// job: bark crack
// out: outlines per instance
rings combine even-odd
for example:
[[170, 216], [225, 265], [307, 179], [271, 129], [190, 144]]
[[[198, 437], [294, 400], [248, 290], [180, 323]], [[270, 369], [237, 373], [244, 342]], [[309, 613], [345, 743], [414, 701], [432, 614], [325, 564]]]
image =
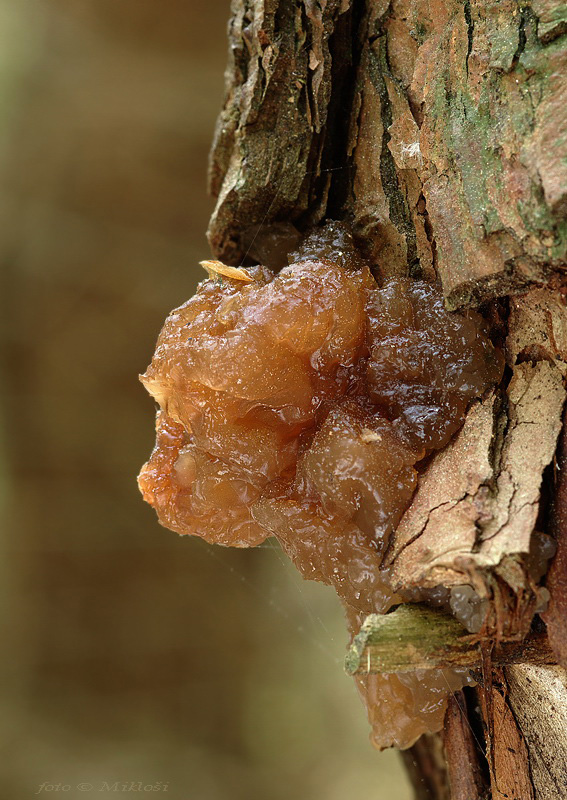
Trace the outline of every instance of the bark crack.
[[474, 34], [474, 23], [472, 19], [470, 0], [465, 0], [464, 7], [464, 14], [467, 30], [467, 52], [465, 62], [466, 74], [469, 75], [469, 69], [468, 62], [472, 51]]
[[521, 56], [525, 50], [527, 42], [526, 26], [530, 17], [534, 17], [533, 13], [530, 15], [530, 10], [526, 7], [522, 7], [520, 11], [520, 19], [518, 33], [518, 45], [513, 57], [511, 66], [511, 70], [514, 70], [518, 63]]
[[385, 76], [395, 82], [388, 64], [386, 48], [386, 36], [383, 28], [370, 53], [370, 57], [375, 68], [371, 70], [374, 85], [379, 96], [381, 105], [382, 141], [380, 160], [380, 174], [384, 193], [387, 199], [390, 219], [406, 241], [407, 267], [410, 277], [419, 278], [421, 274], [421, 268], [417, 248], [417, 237], [415, 227], [403, 193], [401, 189], [394, 158], [388, 146], [391, 139], [390, 128], [393, 121], [392, 106], [386, 83]]

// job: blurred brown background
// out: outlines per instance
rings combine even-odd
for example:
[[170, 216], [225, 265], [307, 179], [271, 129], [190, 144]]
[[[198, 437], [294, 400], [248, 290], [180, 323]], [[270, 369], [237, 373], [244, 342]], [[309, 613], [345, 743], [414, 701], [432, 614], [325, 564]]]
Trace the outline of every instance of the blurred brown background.
[[204, 234], [212, 204], [206, 193], [206, 163], [215, 117], [221, 106], [229, 0], [0, 0], [0, 153], [2, 164], [1, 310], [2, 318], [1, 544], [2, 687], [0, 796], [16, 800], [33, 797], [43, 783], [68, 786], [68, 798], [100, 796], [103, 783], [164, 782], [171, 800], [282, 800], [294, 797], [334, 800], [405, 800], [411, 796], [395, 753], [377, 754], [369, 745], [364, 711], [341, 665], [346, 639], [340, 606], [328, 588], [302, 583], [272, 544], [247, 552], [220, 550], [163, 530], [137, 493], [135, 475], [152, 448], [154, 405], [135, 378], [146, 367], [165, 314], [188, 297], [201, 277], [195, 263], [209, 254]]

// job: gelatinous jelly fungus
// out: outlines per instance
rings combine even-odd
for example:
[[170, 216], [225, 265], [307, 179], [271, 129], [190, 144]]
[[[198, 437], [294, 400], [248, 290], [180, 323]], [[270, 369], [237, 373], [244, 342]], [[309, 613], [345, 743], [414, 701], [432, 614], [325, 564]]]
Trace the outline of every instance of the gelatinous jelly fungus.
[[[138, 481], [145, 499], [154, 506], [164, 526], [225, 545], [251, 546], [274, 534], [305, 577], [332, 584], [352, 615], [384, 610], [412, 594], [394, 596], [380, 561], [389, 537], [411, 499], [417, 480], [415, 464], [431, 451], [443, 446], [460, 425], [468, 403], [500, 379], [503, 362], [484, 332], [482, 318], [471, 312], [464, 316], [446, 312], [439, 288], [423, 282], [395, 278], [379, 288], [342, 226], [333, 224], [309, 237], [295, 255], [295, 262], [276, 275], [262, 267], [236, 270], [205, 262], [212, 277], [201, 284], [195, 296], [169, 316], [161, 333], [154, 358], [142, 381], [159, 405], [156, 446]], [[423, 676], [369, 676], [364, 682], [376, 745], [408, 747], [424, 730], [440, 729], [447, 693], [467, 680], [462, 675], [434, 673]]]

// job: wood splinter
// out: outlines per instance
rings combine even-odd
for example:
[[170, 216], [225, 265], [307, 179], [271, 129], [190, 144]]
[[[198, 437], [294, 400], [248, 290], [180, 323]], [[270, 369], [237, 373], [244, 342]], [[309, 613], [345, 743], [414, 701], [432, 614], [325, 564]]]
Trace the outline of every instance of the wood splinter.
[[245, 283], [250, 283], [254, 281], [246, 269], [239, 267], [235, 267], [223, 264], [221, 261], [215, 260], [204, 260], [199, 262], [199, 265], [206, 270], [210, 278], [215, 278], [218, 276], [223, 276], [233, 280], [241, 281]]
[[[401, 605], [389, 614], [384, 615], [372, 614], [368, 616], [354, 639], [345, 659], [345, 671], [351, 675], [359, 674], [408, 672], [421, 669], [446, 668], [473, 668], [481, 666], [481, 652], [478, 636], [471, 634], [451, 615], [419, 604]], [[530, 634], [523, 641], [505, 642], [493, 650], [492, 659], [494, 665], [525, 663], [543, 665], [557, 663], [545, 634]]]

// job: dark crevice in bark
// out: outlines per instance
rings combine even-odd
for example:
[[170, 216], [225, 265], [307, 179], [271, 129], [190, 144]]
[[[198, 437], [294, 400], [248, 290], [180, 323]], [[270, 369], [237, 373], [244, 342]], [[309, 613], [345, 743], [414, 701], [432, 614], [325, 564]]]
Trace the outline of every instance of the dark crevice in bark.
[[469, 71], [468, 68], [468, 61], [472, 50], [474, 31], [474, 23], [472, 20], [470, 0], [466, 0], [464, 4], [464, 14], [465, 20], [467, 27], [467, 35], [468, 43], [467, 47], [466, 64], [466, 70], [467, 76]]
[[388, 63], [386, 48], [386, 37], [384, 32], [370, 52], [370, 60], [374, 63], [371, 72], [373, 83], [380, 97], [381, 105], [381, 117], [383, 129], [382, 145], [380, 161], [380, 175], [385, 196], [388, 202], [390, 218], [400, 233], [404, 236], [406, 243], [408, 274], [413, 277], [419, 277], [421, 269], [417, 248], [417, 237], [415, 227], [404, 195], [400, 186], [395, 162], [388, 146], [391, 137], [389, 130], [393, 120], [392, 108], [384, 75], [392, 78]]
[[512, 69], [514, 69], [525, 49], [527, 41], [526, 29], [526, 25], [528, 21], [528, 15], [529, 17], [528, 9], [522, 8], [520, 12], [520, 19], [518, 37], [518, 46], [514, 54], [512, 61]]
[[555, 458], [544, 470], [542, 476], [540, 502], [535, 529], [539, 531], [552, 531], [552, 524], [553, 504], [556, 488], [554, 479], [557, 467]]
[[344, 209], [353, 181], [354, 168], [351, 157], [347, 154], [349, 130], [351, 122], [356, 92], [356, 79], [359, 68], [362, 49], [359, 42], [359, 33], [365, 9], [363, 4], [354, 2], [350, 9], [339, 17], [329, 44], [332, 59], [331, 80], [331, 91], [322, 160], [323, 180], [328, 174], [330, 185], [326, 216], [332, 219], [340, 219], [344, 214]]
[[473, 726], [469, 717], [475, 712], [468, 705], [463, 689], [449, 698], [443, 734], [443, 740], [451, 793], [451, 800], [486, 800], [489, 793], [490, 780], [488, 766], [483, 749], [485, 744], [481, 725]]
[[[431, 248], [432, 261], [432, 265], [435, 272], [437, 275], [437, 246], [432, 224], [427, 209], [426, 199], [423, 193], [419, 196], [418, 205], [418, 212], [423, 218], [424, 229], [426, 236]], [[420, 275], [411, 276], [419, 279]]]
[[488, 327], [493, 344], [502, 349], [504, 348], [509, 331], [509, 325], [510, 305], [508, 296], [488, 301], [480, 305], [477, 310], [484, 318]]
[[487, 756], [487, 749], [484, 731], [481, 709], [479, 705], [476, 690], [472, 687], [464, 687], [462, 691], [466, 706], [468, 724], [470, 725], [471, 732], [475, 742], [478, 766], [480, 768], [483, 780], [487, 788], [487, 793], [490, 785], [490, 771]]

